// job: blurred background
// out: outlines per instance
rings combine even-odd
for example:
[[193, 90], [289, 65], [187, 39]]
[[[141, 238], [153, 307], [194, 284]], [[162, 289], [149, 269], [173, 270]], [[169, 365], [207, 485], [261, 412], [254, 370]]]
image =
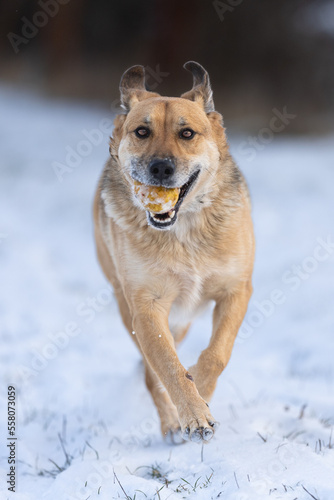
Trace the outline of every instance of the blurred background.
[[227, 126], [257, 130], [262, 117], [269, 116], [273, 107], [280, 109], [284, 106], [298, 117], [288, 128], [287, 133], [322, 133], [334, 128], [334, 0], [291, 0], [287, 2], [253, 0], [199, 1], [186, 2], [155, 0], [121, 2], [106, 0], [2, 0], [0, 8], [0, 30], [1, 80], [24, 89], [33, 89], [50, 95], [93, 100], [115, 105], [120, 77], [125, 69], [134, 64], [142, 64], [148, 68], [148, 86], [163, 94], [178, 95], [190, 87], [191, 77], [181, 68], [184, 62], [192, 59], [201, 63], [209, 72], [213, 84], [216, 106], [223, 112]]
[[[191, 88], [193, 78], [182, 67], [187, 60], [198, 60], [210, 73], [216, 107], [223, 115], [232, 154], [245, 175], [251, 192], [257, 249], [253, 279], [254, 292], [230, 362], [219, 382], [211, 408], [222, 424], [210, 457], [210, 468], [197, 473], [203, 477], [216, 470], [207, 498], [217, 498], [226, 482], [227, 498], [260, 499], [249, 478], [268, 477], [269, 498], [288, 498], [284, 484], [292, 486], [289, 498], [306, 498], [303, 483], [315, 498], [333, 498], [332, 451], [334, 375], [333, 361], [334, 205], [334, 0], [218, 0], [202, 1], [28, 0], [0, 0], [0, 252], [1, 280], [0, 294], [0, 416], [0, 436], [6, 436], [6, 385], [16, 385], [19, 401], [19, 488], [25, 500], [70, 498], [80, 476], [83, 485], [87, 484], [87, 444], [103, 459], [110, 456], [109, 441], [118, 440], [124, 465], [133, 471], [168, 458], [167, 470], [193, 484], [196, 450], [185, 446], [171, 456], [161, 441], [157, 417], [139, 368], [139, 354], [123, 328], [114, 297], [97, 262], [93, 235], [92, 204], [95, 188], [108, 154], [108, 142], [119, 101], [118, 85], [122, 74], [130, 65], [141, 64], [146, 68], [148, 88], [162, 94], [177, 96]], [[211, 321], [210, 311], [194, 324], [179, 353], [183, 366], [191, 366], [209, 341]], [[279, 447], [297, 459], [278, 474], [276, 467]], [[4, 438], [0, 443], [0, 498], [2, 485], [9, 464], [1, 462], [7, 455]], [[112, 478], [90, 499], [111, 498]], [[136, 496], [132, 473], [120, 477], [127, 493]], [[67, 435], [67, 450], [74, 461], [72, 468], [57, 437]], [[136, 483], [149, 499], [153, 491]], [[136, 438], [135, 453], [126, 443]], [[236, 469], [241, 489], [236, 490]], [[153, 425], [146, 432], [145, 421]], [[273, 302], [278, 292], [282, 300]]]

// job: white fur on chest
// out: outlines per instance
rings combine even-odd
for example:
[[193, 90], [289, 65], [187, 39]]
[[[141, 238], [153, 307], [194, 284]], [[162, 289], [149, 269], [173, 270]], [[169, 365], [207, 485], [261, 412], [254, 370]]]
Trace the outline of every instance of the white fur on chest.
[[171, 328], [174, 326], [185, 326], [190, 322], [204, 309], [208, 302], [203, 300], [202, 291], [202, 279], [200, 275], [189, 271], [189, 274], [183, 274], [180, 278], [180, 291], [178, 296], [172, 305], [169, 316], [169, 324]]

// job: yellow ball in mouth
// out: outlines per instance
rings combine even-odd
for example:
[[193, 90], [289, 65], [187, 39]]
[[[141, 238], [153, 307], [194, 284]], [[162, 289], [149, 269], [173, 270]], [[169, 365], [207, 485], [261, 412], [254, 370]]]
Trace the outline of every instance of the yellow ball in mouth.
[[137, 198], [141, 203], [145, 209], [157, 214], [162, 213], [168, 212], [174, 208], [179, 198], [180, 188], [167, 188], [160, 186], [150, 186], [143, 184], [138, 181], [134, 180], [133, 185], [133, 189], [135, 194]]

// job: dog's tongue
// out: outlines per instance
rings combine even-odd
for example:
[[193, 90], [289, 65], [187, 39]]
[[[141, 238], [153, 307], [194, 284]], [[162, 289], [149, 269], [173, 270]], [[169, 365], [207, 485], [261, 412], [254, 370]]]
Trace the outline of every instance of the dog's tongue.
[[167, 188], [160, 186], [148, 186], [143, 184], [138, 181], [134, 181], [133, 188], [135, 195], [145, 209], [153, 213], [158, 214], [164, 213], [168, 212], [172, 210], [176, 204], [179, 198], [180, 188]]

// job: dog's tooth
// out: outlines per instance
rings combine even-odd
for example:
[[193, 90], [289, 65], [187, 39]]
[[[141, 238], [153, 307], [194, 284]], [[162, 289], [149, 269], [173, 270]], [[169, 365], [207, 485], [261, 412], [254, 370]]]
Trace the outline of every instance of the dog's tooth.
[[162, 223], [160, 224], [165, 224], [171, 222], [172, 219], [175, 215], [175, 210], [168, 212], [169, 217], [166, 218], [162, 220], [157, 217], [157, 214], [153, 213], [149, 211], [150, 216], [157, 222]]
[[172, 220], [169, 218], [167, 218], [163, 220], [157, 219], [159, 218], [154, 218], [155, 221], [163, 224], [170, 222]]

